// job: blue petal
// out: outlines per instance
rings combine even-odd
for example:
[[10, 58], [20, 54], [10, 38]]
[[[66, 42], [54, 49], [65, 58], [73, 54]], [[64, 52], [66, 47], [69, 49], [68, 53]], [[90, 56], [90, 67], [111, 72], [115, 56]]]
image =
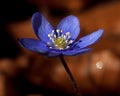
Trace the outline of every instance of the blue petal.
[[80, 39], [75, 43], [74, 44], [73, 46], [75, 47], [84, 48], [94, 43], [102, 36], [103, 32], [102, 28], [101, 30], [100, 28], [99, 30], [88, 35], [83, 37]]
[[55, 52], [51, 52], [46, 55], [49, 57], [55, 57], [59, 55], [61, 54], [59, 53], [55, 53], [57, 52], [53, 53]]
[[19, 39], [20, 44], [27, 49], [32, 51], [37, 52], [42, 54], [48, 52], [49, 49], [48, 48], [45, 44], [45, 43], [42, 42], [38, 40], [29, 38], [22, 38], [24, 39]]
[[62, 54], [62, 51], [60, 50], [50, 50], [48, 54], [46, 55], [49, 57], [54, 57]]
[[41, 24], [38, 30], [38, 36], [43, 42], [48, 43], [46, 42], [51, 42], [50, 38], [49, 40], [48, 34], [52, 32], [53, 28], [52, 26], [42, 14], [41, 17]]
[[41, 24], [41, 14], [39, 12], [35, 12], [37, 13], [33, 14], [32, 19], [32, 26], [36, 35], [38, 36], [38, 30]]
[[80, 48], [75, 48], [77, 49], [63, 51], [62, 54], [68, 56], [72, 56], [80, 54], [85, 53], [92, 50], [91, 49], [91, 48], [82, 49]]
[[70, 32], [71, 33], [71, 37], [73, 40], [76, 39], [80, 32], [80, 26], [78, 18], [74, 16], [70, 15], [71, 16], [68, 16], [62, 19], [60, 23], [58, 24], [57, 29], [59, 29], [63, 30], [64, 35], [66, 32]]

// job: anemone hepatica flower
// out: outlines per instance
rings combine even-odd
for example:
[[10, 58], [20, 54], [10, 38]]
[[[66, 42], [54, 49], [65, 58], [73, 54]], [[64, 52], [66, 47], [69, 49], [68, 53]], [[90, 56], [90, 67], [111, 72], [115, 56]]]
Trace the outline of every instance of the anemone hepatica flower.
[[101, 36], [103, 32], [103, 30], [101, 29], [97, 30], [97, 31], [90, 34], [81, 38], [77, 41], [75, 41], [78, 36], [80, 32], [80, 26], [79, 21], [77, 17], [72, 15], [66, 17], [62, 19], [58, 25], [54, 29], [52, 26], [43, 15], [38, 12], [36, 12], [32, 17], [32, 24], [35, 34], [37, 35], [38, 39], [27, 38], [23, 38], [19, 39], [20, 43], [26, 48], [29, 50], [43, 54], [49, 57], [61, 55], [75, 55], [83, 53], [88, 51], [92, 48], [86, 48], [90, 45], [96, 42]]

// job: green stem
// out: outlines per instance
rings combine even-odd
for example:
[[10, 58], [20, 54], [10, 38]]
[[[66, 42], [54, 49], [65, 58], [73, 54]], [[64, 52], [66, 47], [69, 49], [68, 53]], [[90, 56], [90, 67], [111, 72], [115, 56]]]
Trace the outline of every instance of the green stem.
[[70, 79], [72, 82], [73, 87], [75, 91], [75, 96], [82, 96], [79, 92], [77, 85], [74, 79], [70, 70], [67, 65], [66, 61], [65, 61], [63, 56], [62, 55], [60, 56], [59, 57], [65, 69], [68, 74]]

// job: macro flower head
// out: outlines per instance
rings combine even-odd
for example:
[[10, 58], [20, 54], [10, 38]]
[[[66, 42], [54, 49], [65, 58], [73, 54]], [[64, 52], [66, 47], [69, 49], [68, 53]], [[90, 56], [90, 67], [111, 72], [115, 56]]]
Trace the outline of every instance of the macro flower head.
[[87, 52], [91, 50], [91, 48], [86, 48], [90, 45], [94, 43], [102, 36], [103, 31], [104, 30], [100, 29], [88, 35], [81, 38], [77, 41], [76, 40], [80, 32], [80, 25], [79, 21], [77, 17], [72, 15], [66, 17], [62, 19], [58, 25], [57, 25], [55, 29], [42, 14], [38, 12], [36, 12], [32, 17], [32, 25], [35, 33], [38, 38], [39, 39], [25, 38], [20, 38], [19, 41], [21, 45], [27, 49], [47, 56], [50, 57], [56, 56], [63, 55], [71, 56], [76, 55]]

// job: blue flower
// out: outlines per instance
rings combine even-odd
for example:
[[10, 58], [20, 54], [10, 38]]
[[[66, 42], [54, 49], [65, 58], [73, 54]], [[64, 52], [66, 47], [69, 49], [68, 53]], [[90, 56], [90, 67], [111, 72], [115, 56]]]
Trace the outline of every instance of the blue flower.
[[78, 36], [80, 32], [80, 26], [78, 18], [72, 15], [66, 17], [62, 19], [60, 23], [54, 29], [52, 26], [43, 15], [38, 12], [32, 16], [32, 24], [34, 31], [38, 38], [38, 41], [37, 39], [27, 38], [20, 38], [19, 41], [23, 47], [34, 52], [36, 52], [45, 55], [49, 57], [61, 55], [75, 55], [90, 51], [92, 49], [90, 48], [85, 48], [92, 44], [96, 42], [101, 36], [103, 32], [103, 30], [101, 29], [88, 35], [81, 38], [77, 41], [75, 41]]

